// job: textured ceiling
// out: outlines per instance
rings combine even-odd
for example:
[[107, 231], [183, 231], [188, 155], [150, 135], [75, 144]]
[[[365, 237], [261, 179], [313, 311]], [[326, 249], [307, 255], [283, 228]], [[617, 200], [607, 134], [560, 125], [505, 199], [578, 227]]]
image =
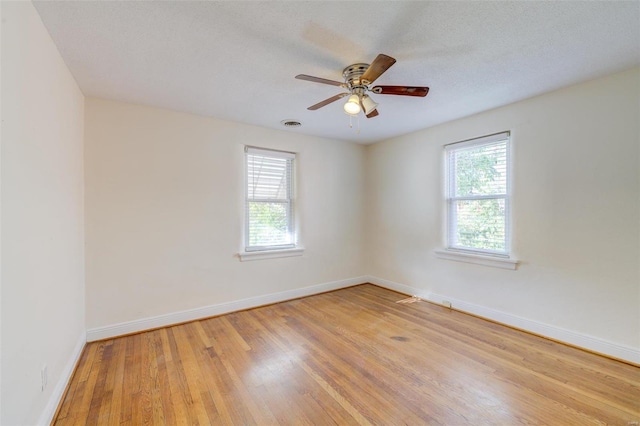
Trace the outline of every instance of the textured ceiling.
[[[281, 119], [301, 120], [302, 127], [286, 131], [365, 143], [369, 143], [432, 126], [640, 64], [640, 2], [426, 2], [294, 2], [272, 1], [246, 2], [148, 2], [64, 2], [48, 1], [34, 3], [62, 56], [85, 95], [149, 105], [279, 129]], [[384, 85], [425, 85], [432, 89], [426, 98], [374, 95], [380, 115], [369, 120], [362, 116], [349, 129], [349, 117], [342, 112], [342, 100], [313, 112], [305, 108], [342, 91], [337, 87], [293, 79], [299, 73], [340, 81], [343, 67], [358, 62], [371, 62], [379, 52], [397, 58], [397, 63], [375, 82]]]

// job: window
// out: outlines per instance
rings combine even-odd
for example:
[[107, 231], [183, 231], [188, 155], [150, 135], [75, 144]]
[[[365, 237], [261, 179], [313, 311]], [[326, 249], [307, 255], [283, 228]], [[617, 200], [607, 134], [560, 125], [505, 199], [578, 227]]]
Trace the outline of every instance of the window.
[[472, 253], [505, 256], [509, 256], [510, 248], [509, 222], [510, 196], [509, 132], [498, 134], [452, 144], [445, 146], [447, 171], [448, 248]]
[[293, 179], [294, 153], [248, 147], [245, 147], [246, 169], [245, 237], [245, 252], [295, 248], [296, 242], [294, 227]]

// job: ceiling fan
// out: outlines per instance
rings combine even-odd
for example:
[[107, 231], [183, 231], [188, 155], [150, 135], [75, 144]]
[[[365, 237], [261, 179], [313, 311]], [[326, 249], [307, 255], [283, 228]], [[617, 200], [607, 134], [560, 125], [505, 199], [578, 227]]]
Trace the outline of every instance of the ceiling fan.
[[294, 78], [308, 81], [337, 86], [349, 90], [324, 100], [307, 108], [309, 110], [317, 110], [348, 95], [348, 100], [344, 107], [345, 113], [354, 116], [363, 111], [368, 119], [379, 115], [377, 108], [378, 104], [374, 102], [367, 92], [386, 95], [396, 95], [425, 97], [429, 91], [429, 87], [407, 86], [369, 86], [396, 62], [394, 58], [380, 53], [371, 64], [357, 63], [346, 67], [343, 71], [344, 82], [335, 81], [303, 74], [299, 74]]

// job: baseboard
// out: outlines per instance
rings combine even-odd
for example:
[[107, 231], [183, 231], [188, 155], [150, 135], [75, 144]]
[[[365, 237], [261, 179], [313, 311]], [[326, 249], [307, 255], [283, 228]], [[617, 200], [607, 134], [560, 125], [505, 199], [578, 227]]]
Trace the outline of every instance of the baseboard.
[[242, 310], [312, 295], [365, 283], [368, 277], [363, 276], [348, 279], [329, 282], [307, 287], [270, 294], [187, 310], [105, 326], [87, 330], [86, 341], [92, 342], [163, 327], [215, 316]]
[[403, 293], [418, 296], [426, 300], [439, 304], [446, 300], [456, 310], [474, 315], [541, 336], [613, 358], [635, 364], [640, 364], [640, 350], [635, 348], [607, 341], [602, 339], [521, 317], [439, 294], [429, 292], [376, 277], [368, 276], [368, 281], [374, 284]]
[[86, 339], [84, 333], [80, 335], [80, 336], [73, 350], [72, 354], [64, 368], [52, 392], [45, 408], [38, 421], [38, 425], [50, 425], [52, 422], [61, 401], [64, 395], [67, 385], [71, 379], [86, 343]]
[[376, 277], [370, 276], [366, 276], [367, 282], [404, 294], [411, 296], [417, 296], [423, 299], [428, 299], [430, 293], [427, 291], [384, 279]]

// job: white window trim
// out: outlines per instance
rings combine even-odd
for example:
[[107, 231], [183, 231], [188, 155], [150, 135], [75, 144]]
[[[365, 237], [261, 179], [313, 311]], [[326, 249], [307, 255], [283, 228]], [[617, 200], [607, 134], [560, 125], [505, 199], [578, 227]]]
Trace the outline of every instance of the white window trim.
[[[446, 199], [447, 208], [445, 230], [446, 249], [436, 249], [434, 252], [437, 258], [512, 270], [516, 270], [520, 261], [512, 257], [511, 252], [511, 204], [512, 196], [511, 192], [512, 166], [511, 156], [512, 144], [512, 131], [506, 131], [494, 134], [450, 144], [445, 145], [445, 164], [447, 164], [447, 150], [454, 145], [457, 149], [487, 143], [496, 142], [503, 139], [506, 134], [509, 139], [507, 146], [507, 167], [508, 169], [506, 194], [504, 195], [506, 210], [506, 218], [505, 216], [507, 234], [505, 253], [496, 253], [480, 249], [463, 249], [450, 246], [449, 238], [450, 220], [449, 208], [450, 198], [449, 194], [450, 188], [448, 164], [445, 168], [446, 172], [446, 190], [447, 194]], [[481, 199], [486, 197], [480, 196], [467, 198], [474, 198]], [[494, 195], [485, 198], [497, 198]]]
[[281, 249], [275, 249], [260, 251], [246, 251], [238, 253], [240, 261], [248, 261], [268, 259], [281, 258], [287, 257], [302, 256], [304, 252], [304, 248], [300, 246], [296, 246], [295, 248]]
[[472, 252], [468, 252], [451, 249], [437, 249], [435, 252], [436, 257], [442, 259], [462, 262], [487, 266], [512, 270], [516, 270], [520, 261], [511, 257], [501, 256], [496, 256], [484, 255]]
[[[298, 238], [296, 212], [295, 206], [292, 207], [291, 230], [294, 235], [295, 242], [291, 245], [273, 246], [259, 246], [247, 247], [248, 229], [248, 224], [246, 220], [246, 205], [247, 199], [245, 195], [245, 203], [243, 215], [244, 226], [242, 239], [243, 241], [243, 247], [237, 254], [240, 261], [248, 261], [289, 257], [302, 256], [304, 252], [304, 247], [300, 246], [298, 242]], [[250, 149], [253, 153], [292, 159], [295, 163], [296, 158], [296, 154], [292, 152], [260, 148], [253, 146], [245, 145], [244, 150]], [[297, 168], [294, 163], [291, 179], [292, 190], [295, 198], [295, 175]], [[245, 192], [247, 183], [246, 160], [245, 161], [245, 169], [244, 173], [245, 183]], [[293, 198], [290, 203], [296, 203]]]

